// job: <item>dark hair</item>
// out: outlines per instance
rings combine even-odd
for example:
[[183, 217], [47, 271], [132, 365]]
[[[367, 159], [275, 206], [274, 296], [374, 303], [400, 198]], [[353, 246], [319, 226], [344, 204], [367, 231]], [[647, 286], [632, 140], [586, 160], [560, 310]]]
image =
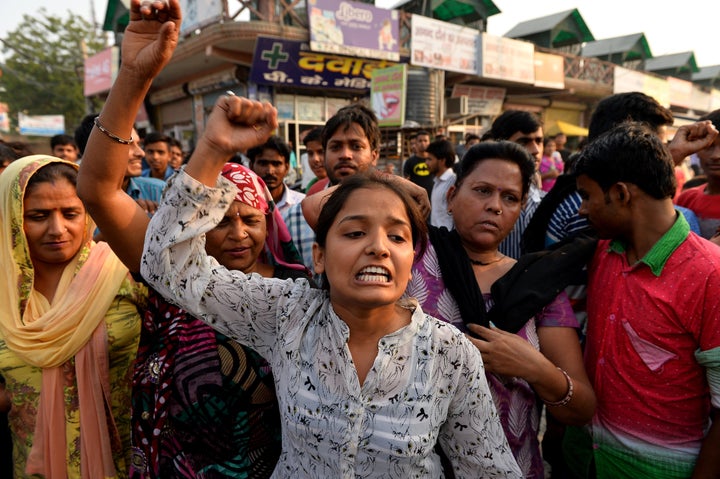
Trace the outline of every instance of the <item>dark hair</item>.
[[257, 157], [262, 154], [263, 151], [267, 149], [275, 151], [283, 158], [285, 163], [289, 164], [291, 152], [289, 145], [280, 137], [276, 135], [273, 135], [262, 145], [249, 149], [247, 155], [250, 160], [250, 164], [252, 165]]
[[87, 145], [88, 140], [94, 126], [94, 119], [100, 115], [97, 114], [91, 114], [84, 117], [81, 121], [80, 125], [76, 129], [74, 133], [75, 141], [78, 147], [81, 154], [84, 154], [85, 149]]
[[179, 148], [182, 152], [182, 143], [177, 138], [171, 137], [170, 140], [170, 146], [174, 146]]
[[447, 140], [440, 139], [442, 140], [435, 140], [428, 145], [426, 152], [435, 156], [438, 160], [443, 161], [447, 168], [451, 168], [455, 162], [455, 152], [452, 144]]
[[588, 141], [592, 141], [618, 124], [625, 121], [643, 122], [656, 133], [661, 126], [673, 124], [673, 116], [670, 110], [660, 105], [654, 98], [639, 92], [629, 92], [611, 95], [600, 101], [592, 114], [589, 127]]
[[142, 143], [146, 146], [154, 143], [163, 142], [167, 144], [168, 151], [172, 142], [172, 138], [164, 133], [158, 132], [151, 132], [146, 135]]
[[466, 143], [470, 141], [477, 140], [479, 141], [481, 138], [480, 136], [474, 133], [466, 133], [465, 137], [464, 138], [464, 142]]
[[322, 135], [323, 127], [316, 127], [306, 133], [302, 141], [306, 147], [308, 143], [312, 141], [321, 142], [322, 144]]
[[[339, 213], [347, 202], [350, 195], [358, 189], [386, 189], [396, 194], [404, 204], [411, 228], [413, 246], [417, 250], [416, 258], [422, 257], [427, 246], [427, 236], [428, 232], [426, 221], [419, 209], [415, 200], [394, 181], [378, 174], [370, 174], [360, 173], [346, 178], [330, 196], [321, 209], [315, 230], [316, 236], [315, 242], [321, 247], [325, 247], [328, 233]], [[323, 272], [323, 287], [328, 290], [330, 286]]]
[[690, 179], [685, 182], [682, 187], [683, 191], [687, 189], [699, 186], [706, 184], [708, 180], [706, 175], [696, 175]]
[[69, 135], [63, 134], [58, 134], [51, 137], [50, 144], [53, 150], [56, 146], [67, 145], [71, 145], [77, 148], [77, 145], [75, 139]]
[[13, 141], [4, 143], [13, 150], [17, 154], [17, 158], [21, 158], [27, 156], [33, 155], [34, 154], [28, 143], [20, 141]]
[[64, 179], [74, 186], [77, 186], [77, 180], [78, 170], [74, 167], [64, 162], [55, 161], [47, 164], [39, 168], [29, 179], [25, 188], [24, 196], [28, 194], [41, 183], [54, 183], [59, 180]]
[[720, 109], [717, 109], [699, 118], [699, 121], [706, 120], [710, 120], [715, 127], [716, 129], [720, 129]]
[[551, 142], [555, 143], [555, 137], [545, 137], [543, 141], [543, 146], [545, 147]]
[[536, 115], [530, 112], [522, 110], [507, 110], [495, 119], [490, 129], [483, 137], [485, 139], [506, 140], [519, 131], [525, 134], [533, 133], [542, 127], [542, 123]]
[[603, 191], [608, 191], [610, 187], [618, 182], [625, 182], [634, 184], [647, 194], [656, 199], [672, 198], [676, 191], [676, 182], [672, 157], [669, 151], [654, 131], [643, 122], [622, 122], [588, 144], [578, 157], [574, 167], [576, 176], [585, 175], [597, 183]]
[[327, 121], [322, 131], [322, 147], [326, 150], [328, 141], [339, 128], [347, 129], [354, 123], [358, 124], [364, 132], [370, 145], [371, 151], [378, 151], [380, 143], [381, 136], [376, 115], [372, 110], [360, 104], [352, 104], [342, 108]]
[[460, 164], [455, 184], [456, 189], [460, 188], [463, 182], [477, 167], [481, 163], [486, 160], [495, 159], [503, 160], [516, 164], [519, 168], [522, 179], [522, 194], [524, 199], [527, 195], [535, 172], [535, 161], [526, 149], [514, 142], [506, 141], [485, 141], [472, 146], [465, 154]]
[[4, 143], [0, 143], [0, 166], [7, 161], [9, 163], [19, 158], [16, 152], [10, 147]]
[[430, 133], [428, 131], [424, 130], [420, 130], [416, 132], [415, 135], [416, 139], [419, 136], [426, 136], [430, 137]]

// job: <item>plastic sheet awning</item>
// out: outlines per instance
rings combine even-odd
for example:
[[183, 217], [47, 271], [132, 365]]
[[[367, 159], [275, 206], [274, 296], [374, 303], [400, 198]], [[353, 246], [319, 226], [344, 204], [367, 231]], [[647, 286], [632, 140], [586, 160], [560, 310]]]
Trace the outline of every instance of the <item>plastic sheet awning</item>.
[[559, 133], [563, 133], [567, 136], [588, 136], [588, 128], [583, 127], [566, 122], [557, 120], [545, 131], [546, 135], [552, 136]]

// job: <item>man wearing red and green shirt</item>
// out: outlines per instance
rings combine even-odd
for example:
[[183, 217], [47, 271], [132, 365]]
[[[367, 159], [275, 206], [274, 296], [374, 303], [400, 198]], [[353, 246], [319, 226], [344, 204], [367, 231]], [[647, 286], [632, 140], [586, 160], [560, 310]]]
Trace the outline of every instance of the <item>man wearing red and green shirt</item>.
[[592, 423], [593, 451], [598, 478], [649, 477], [657, 478], [720, 477], [720, 336], [720, 248], [690, 232], [686, 220], [673, 209], [672, 199], [675, 189], [672, 156], [653, 132], [637, 123], [625, 123], [614, 128], [590, 144], [580, 157], [576, 166], [578, 190], [583, 200], [579, 213], [587, 218], [601, 239], [591, 265], [588, 287], [588, 326], [584, 362], [598, 399], [597, 411]]

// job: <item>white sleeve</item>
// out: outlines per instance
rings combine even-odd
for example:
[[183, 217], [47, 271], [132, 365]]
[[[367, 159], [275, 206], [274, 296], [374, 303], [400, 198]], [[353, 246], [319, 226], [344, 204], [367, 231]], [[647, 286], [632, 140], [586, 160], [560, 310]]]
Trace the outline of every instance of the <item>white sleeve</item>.
[[205, 252], [205, 233], [216, 226], [233, 200], [237, 190], [232, 183], [221, 177], [216, 188], [209, 188], [186, 174], [183, 169], [170, 183], [159, 207], [150, 222], [145, 239], [141, 273], [147, 282], [169, 301], [176, 304], [222, 333], [256, 350], [266, 358], [277, 336], [278, 321], [286, 320], [293, 304], [298, 304], [309, 288], [309, 283], [303, 279], [295, 281], [264, 278], [257, 274], [247, 275], [239, 271], [228, 270]]
[[480, 353], [474, 345], [463, 336], [455, 349], [458, 355], [457, 361], [460, 365], [460, 379], [457, 383], [454, 398], [449, 408], [447, 420], [441, 429], [438, 440], [443, 451], [451, 462], [456, 479], [481, 477], [496, 478], [522, 478], [522, 474], [509, 446], [491, 395]]

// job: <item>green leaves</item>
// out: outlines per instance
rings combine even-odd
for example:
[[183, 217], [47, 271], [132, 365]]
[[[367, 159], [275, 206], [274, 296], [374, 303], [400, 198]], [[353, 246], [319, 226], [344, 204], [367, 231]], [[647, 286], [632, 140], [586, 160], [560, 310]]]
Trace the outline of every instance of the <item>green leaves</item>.
[[106, 47], [106, 37], [88, 21], [68, 10], [66, 18], [50, 14], [43, 8], [34, 15], [24, 15], [22, 22], [2, 40], [2, 50], [4, 59], [3, 74], [0, 78], [0, 100], [9, 105], [11, 121], [15, 126], [17, 119], [17, 113], [21, 112], [31, 115], [65, 115], [66, 130], [72, 132], [86, 113], [86, 103], [83, 93], [83, 74], [84, 58], [95, 54]]

